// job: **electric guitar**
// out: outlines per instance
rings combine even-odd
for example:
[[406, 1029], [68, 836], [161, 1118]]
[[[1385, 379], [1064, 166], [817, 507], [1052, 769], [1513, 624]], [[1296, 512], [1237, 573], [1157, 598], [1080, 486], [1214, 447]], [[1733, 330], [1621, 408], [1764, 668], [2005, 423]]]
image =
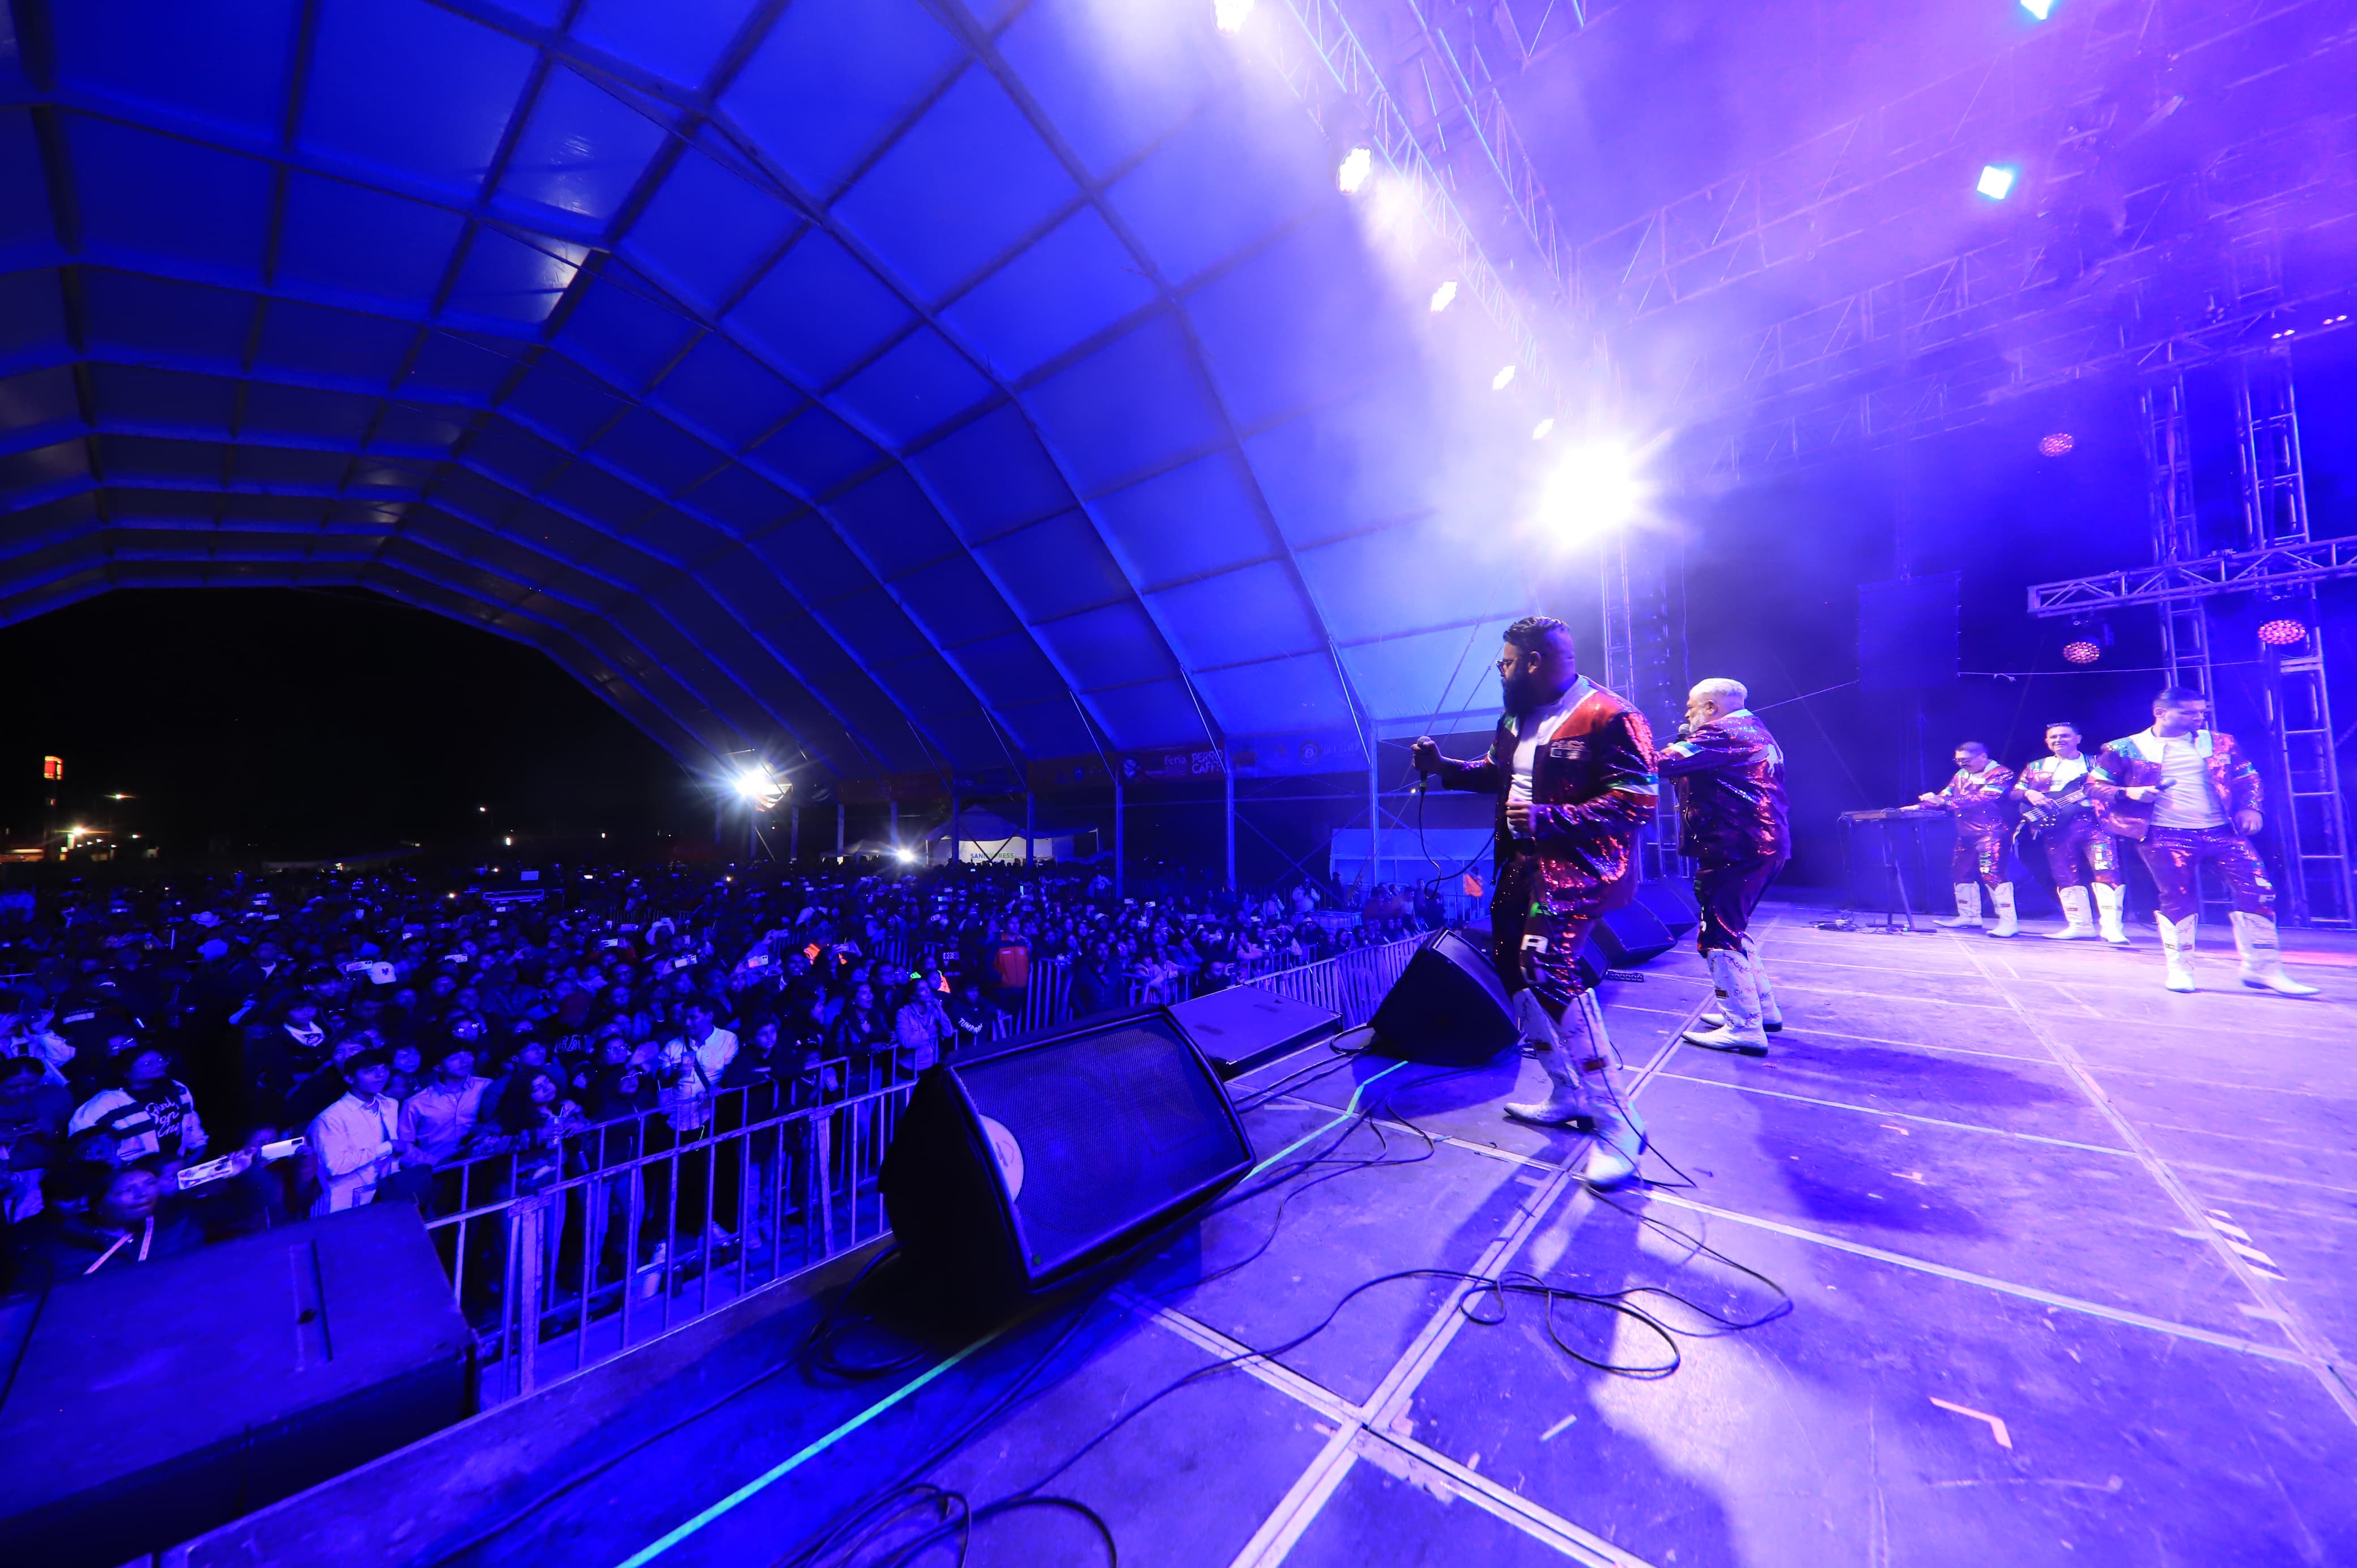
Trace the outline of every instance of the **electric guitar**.
[[2083, 778], [2063, 793], [2045, 796], [2045, 804], [2026, 804], [2020, 822], [2021, 831], [2040, 838], [2093, 809]]

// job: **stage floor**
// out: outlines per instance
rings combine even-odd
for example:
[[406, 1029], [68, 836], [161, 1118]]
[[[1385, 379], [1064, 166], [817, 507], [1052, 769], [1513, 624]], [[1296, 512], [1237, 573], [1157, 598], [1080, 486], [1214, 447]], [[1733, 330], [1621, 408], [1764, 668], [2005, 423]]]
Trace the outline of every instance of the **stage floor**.
[[[2204, 956], [2202, 993], [2165, 993], [2157, 947], [1818, 931], [1810, 909], [1771, 907], [1762, 932], [1790, 1026], [1760, 1060], [1675, 1045], [1709, 988], [1691, 950], [1606, 989], [1606, 1012], [1656, 1145], [1694, 1184], [1597, 1199], [1566, 1174], [1581, 1140], [1503, 1121], [1500, 1102], [1540, 1092], [1532, 1060], [1458, 1074], [1308, 1052], [1254, 1075], [1261, 1090], [1289, 1082], [1247, 1117], [1261, 1154], [1335, 1157], [1215, 1215], [1084, 1311], [1070, 1307], [916, 1374], [834, 1388], [787, 1375], [714, 1408], [450, 1562], [767, 1565], [996, 1402], [1029, 1391], [930, 1474], [976, 1507], [1036, 1485], [1126, 1411], [1193, 1372], [1041, 1488], [1093, 1508], [1137, 1568], [1577, 1562], [1762, 1568], [1939, 1564], [2357, 1563], [2357, 1403], [2346, 1380], [2357, 1324], [2357, 943], [2295, 936], [2291, 962], [2326, 993], [2299, 1002], [2240, 990], [2229, 953]], [[1534, 1272], [1593, 1295], [1658, 1284], [1730, 1319], [1761, 1317], [1782, 1298], [1681, 1240], [1695, 1239], [1781, 1286], [1791, 1310], [1753, 1329], [1679, 1337], [1674, 1374], [1633, 1380], [1578, 1361], [1658, 1363], [1663, 1345], [1641, 1321], [1587, 1302], [1530, 1298], [1468, 1316], [1462, 1280], [1418, 1275], [1351, 1291], [1395, 1271]], [[967, 1563], [1047, 1568], [1106, 1561], [1088, 1521], [1070, 1510], [1034, 1508], [977, 1526]], [[781, 1353], [809, 1319], [790, 1312], [727, 1354], [746, 1366]], [[1711, 1327], [1694, 1310], [1641, 1295], [1634, 1303], [1681, 1330]], [[1219, 1361], [1296, 1339], [1333, 1314], [1329, 1326], [1271, 1360]]]

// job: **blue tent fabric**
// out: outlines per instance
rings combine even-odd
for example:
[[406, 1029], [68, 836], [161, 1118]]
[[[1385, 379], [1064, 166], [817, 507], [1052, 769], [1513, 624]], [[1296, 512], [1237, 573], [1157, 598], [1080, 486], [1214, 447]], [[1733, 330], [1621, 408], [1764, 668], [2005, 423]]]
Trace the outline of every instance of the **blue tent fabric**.
[[893, 0], [322, 0], [191, 6], [170, 0], [17, 0], [0, 65], [0, 621], [24, 618], [118, 586], [360, 585], [542, 649], [691, 764], [750, 746], [841, 776], [997, 772], [1113, 747], [1334, 757], [1333, 736], [1394, 731], [1429, 705], [1457, 640], [1511, 619], [1523, 586], [1427, 560], [1439, 454], [1401, 438], [1433, 392], [1413, 323], [1333, 181], [1333, 150], [1261, 64], [1215, 34], [1205, 5], [1044, 0], [1020, 7]]

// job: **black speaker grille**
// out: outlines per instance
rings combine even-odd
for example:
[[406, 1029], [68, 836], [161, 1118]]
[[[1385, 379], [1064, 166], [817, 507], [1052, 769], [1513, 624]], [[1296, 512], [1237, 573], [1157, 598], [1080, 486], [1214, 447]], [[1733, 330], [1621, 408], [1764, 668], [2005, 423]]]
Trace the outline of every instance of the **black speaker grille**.
[[1239, 1141], [1219, 1085], [1166, 1019], [1145, 1017], [1054, 1050], [1026, 1051], [958, 1066], [957, 1076], [975, 1111], [997, 1127], [989, 1129], [1008, 1177], [1026, 1267], [1035, 1279], [1224, 1176], [1251, 1154]]

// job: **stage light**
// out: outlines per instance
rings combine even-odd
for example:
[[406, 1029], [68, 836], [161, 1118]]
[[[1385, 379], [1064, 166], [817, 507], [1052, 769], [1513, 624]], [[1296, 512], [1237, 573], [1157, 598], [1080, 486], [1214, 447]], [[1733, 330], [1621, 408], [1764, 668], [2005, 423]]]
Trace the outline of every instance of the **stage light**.
[[2074, 448], [2074, 436], [2068, 433], [2056, 433], [2042, 436], [2038, 445], [2038, 449], [2041, 455], [2050, 457], [2058, 457], [2068, 454]]
[[2074, 664], [2084, 665], [2097, 662], [2102, 655], [2102, 649], [2095, 641], [2083, 638], [2065, 644], [2061, 650], [2063, 659]]
[[1544, 439], [1552, 433], [1555, 422], [1551, 416], [1543, 419], [1536, 424], [1532, 432], [1532, 439], [1535, 441]]
[[1355, 193], [1366, 184], [1372, 172], [1373, 156], [1370, 148], [1360, 146], [1351, 149], [1341, 161], [1338, 172], [1338, 186], [1344, 194]]
[[2049, 18], [2054, 0], [2019, 0], [2020, 6], [2036, 20], [2043, 21]]
[[1214, 0], [1215, 24], [1222, 34], [1234, 35], [1241, 31], [1256, 7], [1256, 0]]
[[914, 850], [907, 846], [897, 846], [893, 852], [897, 859], [903, 863], [913, 863], [917, 857]]
[[2018, 177], [2018, 169], [2011, 166], [1987, 165], [1981, 171], [1975, 188], [1982, 195], [1993, 200], [2004, 200], [2010, 195]]
[[1637, 459], [1626, 446], [1612, 441], [1593, 441], [1567, 451], [1548, 474], [1539, 506], [1538, 521], [1552, 541], [1558, 544], [1577, 542], [1613, 532], [1633, 521], [1643, 510], [1651, 491], [1639, 474]]
[[1516, 374], [1516, 366], [1511, 363], [1499, 370], [1493, 377], [1491, 384], [1493, 391], [1501, 391], [1512, 382]]
[[2291, 647], [2306, 642], [2309, 637], [2309, 628], [2299, 618], [2279, 618], [2266, 621], [2258, 628], [2257, 635], [2261, 642], [2272, 647]]
[[1439, 285], [1430, 296], [1429, 308], [1432, 313], [1437, 314], [1446, 310], [1457, 296], [1458, 285], [1453, 280], [1448, 280]]

